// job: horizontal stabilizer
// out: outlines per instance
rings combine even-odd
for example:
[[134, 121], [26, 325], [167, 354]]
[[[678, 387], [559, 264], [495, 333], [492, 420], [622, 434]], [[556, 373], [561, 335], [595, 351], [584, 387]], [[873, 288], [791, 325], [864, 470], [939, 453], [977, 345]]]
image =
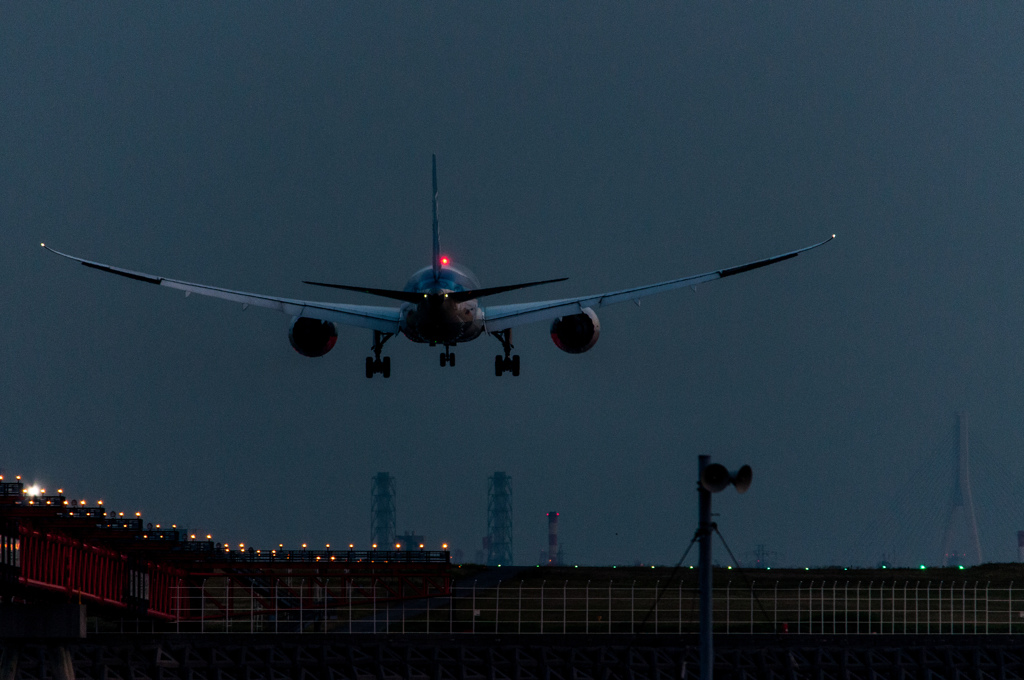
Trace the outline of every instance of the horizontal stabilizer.
[[566, 281], [567, 277], [549, 280], [479, 289], [474, 290], [453, 292], [449, 294], [449, 298], [454, 298], [456, 302], [460, 302], [510, 291], [557, 282]]
[[364, 293], [381, 297], [402, 301], [415, 303], [423, 299], [424, 295], [421, 293], [363, 287], [308, 281], [303, 281], [305, 284]]
[[[302, 281], [306, 284], [337, 289], [353, 291], [412, 303], [418, 303], [425, 297], [424, 293], [371, 288], [346, 285], [307, 281]], [[448, 298], [456, 302], [462, 302], [514, 290], [567, 280], [567, 278], [556, 279], [472, 290], [451, 292], [447, 294]]]

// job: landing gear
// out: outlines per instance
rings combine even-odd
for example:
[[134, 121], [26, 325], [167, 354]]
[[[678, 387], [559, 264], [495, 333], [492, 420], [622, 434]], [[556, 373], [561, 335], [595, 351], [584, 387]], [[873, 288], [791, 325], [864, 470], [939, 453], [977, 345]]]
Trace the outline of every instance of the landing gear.
[[445, 347], [445, 352], [440, 354], [440, 366], [445, 367], [446, 365], [454, 367], [455, 365], [456, 358], [454, 353], [449, 351], [447, 344]]
[[495, 375], [498, 377], [502, 376], [504, 372], [511, 372], [513, 376], [519, 376], [520, 372], [520, 359], [519, 355], [510, 355], [513, 348], [511, 341], [511, 332], [509, 328], [505, 330], [492, 333], [502, 344], [504, 352], [504, 356], [500, 355], [496, 355], [494, 364], [495, 368]]
[[379, 331], [374, 331], [374, 343], [371, 349], [374, 353], [374, 357], [367, 357], [365, 364], [365, 374], [368, 379], [379, 373], [385, 378], [389, 378], [391, 373], [390, 361], [390, 357], [381, 357], [381, 352], [384, 345], [395, 334], [391, 333], [383, 333]]

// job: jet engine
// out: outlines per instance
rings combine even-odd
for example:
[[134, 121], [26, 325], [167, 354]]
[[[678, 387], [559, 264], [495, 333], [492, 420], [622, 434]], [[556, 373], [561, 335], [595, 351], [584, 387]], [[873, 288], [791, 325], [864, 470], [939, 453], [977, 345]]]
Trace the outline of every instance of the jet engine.
[[600, 322], [595, 312], [590, 307], [582, 309], [582, 313], [558, 318], [551, 324], [551, 336], [554, 343], [559, 349], [572, 354], [579, 354], [587, 351], [595, 345], [600, 333]]
[[324, 355], [332, 349], [337, 340], [337, 329], [334, 323], [306, 317], [294, 317], [289, 332], [289, 341], [293, 348], [299, 353], [307, 357], [319, 357]]

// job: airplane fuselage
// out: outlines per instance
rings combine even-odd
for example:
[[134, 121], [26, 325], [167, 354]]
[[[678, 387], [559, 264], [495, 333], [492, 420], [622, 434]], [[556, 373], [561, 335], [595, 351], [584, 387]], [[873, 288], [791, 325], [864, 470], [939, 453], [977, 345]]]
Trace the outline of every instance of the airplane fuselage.
[[479, 282], [474, 274], [467, 269], [450, 265], [442, 266], [436, 280], [432, 267], [423, 268], [414, 274], [404, 287], [404, 291], [424, 294], [423, 301], [417, 303], [403, 302], [400, 311], [400, 331], [413, 342], [453, 345], [475, 339], [484, 331], [483, 313], [475, 299], [456, 303], [447, 297], [447, 293], [479, 289]]

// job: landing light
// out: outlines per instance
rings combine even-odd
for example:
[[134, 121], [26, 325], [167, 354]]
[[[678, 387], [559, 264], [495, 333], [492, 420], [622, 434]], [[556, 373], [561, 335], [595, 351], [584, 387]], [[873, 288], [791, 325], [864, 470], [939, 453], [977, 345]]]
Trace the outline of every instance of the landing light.
[[40, 487], [37, 485], [31, 485], [26, 491], [27, 496], [36, 496], [40, 495], [41, 491]]

